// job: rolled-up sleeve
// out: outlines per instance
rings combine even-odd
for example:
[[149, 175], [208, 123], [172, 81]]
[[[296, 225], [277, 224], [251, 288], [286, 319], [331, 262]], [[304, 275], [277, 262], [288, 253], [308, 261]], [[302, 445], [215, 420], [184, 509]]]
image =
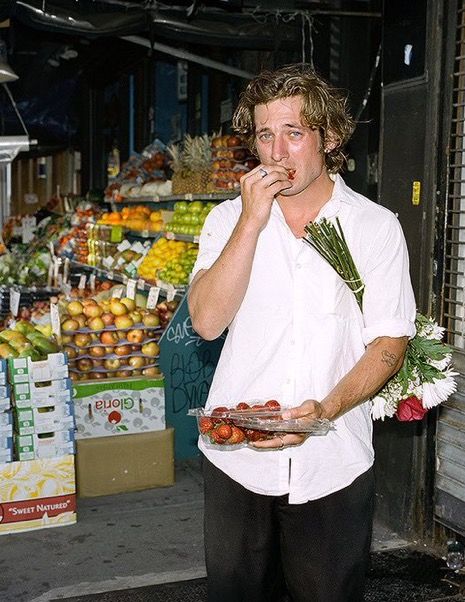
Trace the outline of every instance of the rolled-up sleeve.
[[401, 337], [407, 336], [411, 339], [415, 334], [416, 305], [410, 277], [408, 253], [405, 238], [400, 224], [395, 216], [388, 214], [377, 234], [366, 265], [361, 276], [365, 286], [363, 298], [363, 308], [364, 326], [362, 335], [365, 346], [380, 336]]

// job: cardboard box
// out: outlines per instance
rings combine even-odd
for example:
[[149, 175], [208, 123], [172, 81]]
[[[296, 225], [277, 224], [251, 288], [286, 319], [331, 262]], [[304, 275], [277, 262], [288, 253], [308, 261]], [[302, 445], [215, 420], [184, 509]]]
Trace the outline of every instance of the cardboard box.
[[14, 414], [15, 430], [20, 435], [45, 433], [70, 429], [74, 429], [75, 424], [74, 417], [74, 405], [70, 402], [51, 406], [32, 408], [16, 408]]
[[0, 385], [5, 387], [8, 383], [7, 372], [7, 368], [8, 364], [6, 359], [0, 359]]
[[72, 398], [72, 380], [67, 378], [57, 380], [53, 380], [45, 386], [41, 386], [34, 382], [27, 382], [17, 383], [13, 385], [14, 406], [23, 408], [25, 407], [53, 405], [57, 403], [64, 403], [71, 402]]
[[174, 429], [170, 428], [165, 430], [138, 434], [125, 435], [118, 437], [107, 437], [77, 440], [76, 466], [77, 470], [77, 491], [79, 497], [92, 497], [141, 490], [163, 486], [169, 486], [174, 484]]
[[9, 378], [11, 383], [38, 382], [44, 382], [66, 378], [69, 376], [68, 359], [66, 353], [61, 352], [57, 353], [52, 353], [48, 355], [46, 360], [34, 361], [29, 357], [23, 358], [11, 358], [8, 360], [9, 366]]
[[4, 412], [0, 413], [0, 433], [7, 432], [12, 433], [13, 418], [11, 410]]
[[0, 534], [13, 533], [51, 527], [65, 526], [76, 522], [76, 489], [74, 463], [74, 455], [67, 455], [59, 458], [54, 458], [21, 462], [15, 462], [0, 465]]
[[31, 460], [56, 457], [75, 453], [74, 429], [46, 433], [23, 435], [14, 435], [14, 447], [17, 460]]
[[0, 413], [6, 411], [8, 411], [11, 407], [11, 402], [10, 398], [0, 398]]
[[77, 433], [76, 438], [80, 439], [156, 431], [165, 429], [164, 379], [150, 379], [142, 377], [124, 381], [108, 381], [78, 382], [74, 384], [74, 399]]
[[13, 449], [13, 432], [11, 429], [11, 432], [1, 432], [0, 435], [0, 454], [4, 453], [5, 454], [11, 454]]

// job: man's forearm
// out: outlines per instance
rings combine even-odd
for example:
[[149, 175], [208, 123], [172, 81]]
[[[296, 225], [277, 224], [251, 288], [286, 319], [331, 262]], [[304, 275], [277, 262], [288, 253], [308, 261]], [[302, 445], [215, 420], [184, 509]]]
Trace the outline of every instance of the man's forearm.
[[408, 342], [408, 337], [393, 338], [387, 337], [380, 337], [371, 343], [367, 348], [364, 354], [352, 369], [331, 391], [321, 402], [321, 407], [323, 411], [323, 417], [333, 419], [343, 414], [360, 403], [373, 397], [392, 376], [399, 370], [402, 365]]
[[195, 277], [189, 290], [188, 301], [193, 327], [203, 338], [210, 340], [217, 338], [229, 325], [240, 307], [248, 286], [254, 256], [259, 233], [258, 229], [240, 218], [229, 240], [218, 259], [211, 268]]

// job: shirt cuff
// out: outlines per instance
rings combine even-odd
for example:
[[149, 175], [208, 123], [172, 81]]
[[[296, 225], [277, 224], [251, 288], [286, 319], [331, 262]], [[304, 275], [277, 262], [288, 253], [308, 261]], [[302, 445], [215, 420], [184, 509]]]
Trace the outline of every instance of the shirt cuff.
[[403, 319], [390, 319], [392, 320], [387, 320], [365, 327], [362, 332], [363, 341], [366, 347], [374, 340], [379, 337], [383, 337], [383, 336], [395, 338], [408, 336], [410, 340], [415, 336], [416, 332], [415, 324], [409, 320]]

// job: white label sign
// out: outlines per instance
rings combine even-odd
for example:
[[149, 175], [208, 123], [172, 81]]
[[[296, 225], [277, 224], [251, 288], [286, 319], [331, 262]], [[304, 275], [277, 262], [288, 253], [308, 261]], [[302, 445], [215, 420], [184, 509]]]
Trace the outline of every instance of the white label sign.
[[156, 287], [152, 286], [154, 287], [150, 287], [147, 300], [147, 306], [146, 304], [147, 309], [154, 309], [157, 305], [160, 292], [160, 287]]
[[84, 274], [83, 273], [80, 277], [78, 287], [78, 289], [82, 290], [85, 289], [86, 283], [86, 275]]
[[20, 292], [14, 289], [10, 289], [10, 311], [15, 318], [18, 314], [20, 299]]
[[61, 328], [59, 312], [58, 308], [58, 304], [52, 303], [50, 305], [50, 316], [52, 328], [52, 332], [58, 337], [62, 336], [61, 335]]
[[136, 289], [137, 281], [133, 279], [128, 279], [127, 284], [126, 295], [129, 299], [133, 299], [134, 300], [136, 296]]
[[91, 291], [95, 291], [95, 288], [96, 278], [95, 274], [91, 274], [89, 278], [89, 283]]

